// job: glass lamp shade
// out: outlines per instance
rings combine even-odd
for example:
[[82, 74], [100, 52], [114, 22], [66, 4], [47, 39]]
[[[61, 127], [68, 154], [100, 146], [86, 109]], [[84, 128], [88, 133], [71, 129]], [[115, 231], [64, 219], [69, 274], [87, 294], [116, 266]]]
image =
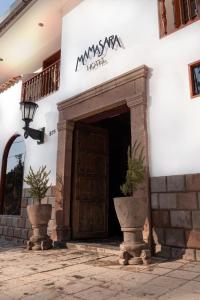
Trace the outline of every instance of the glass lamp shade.
[[28, 122], [29, 124], [32, 120], [33, 121], [36, 110], [38, 106], [35, 102], [29, 101], [23, 101], [25, 102], [20, 102], [20, 107], [22, 114], [22, 120]]

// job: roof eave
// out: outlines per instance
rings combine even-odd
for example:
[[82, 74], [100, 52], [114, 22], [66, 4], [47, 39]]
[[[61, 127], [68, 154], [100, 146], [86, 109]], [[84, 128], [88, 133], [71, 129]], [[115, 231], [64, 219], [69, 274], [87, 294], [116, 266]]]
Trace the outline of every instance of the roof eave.
[[20, 17], [38, 0], [23, 0], [18, 6], [14, 8], [12, 12], [0, 23], [0, 37], [5, 34], [5, 33]]

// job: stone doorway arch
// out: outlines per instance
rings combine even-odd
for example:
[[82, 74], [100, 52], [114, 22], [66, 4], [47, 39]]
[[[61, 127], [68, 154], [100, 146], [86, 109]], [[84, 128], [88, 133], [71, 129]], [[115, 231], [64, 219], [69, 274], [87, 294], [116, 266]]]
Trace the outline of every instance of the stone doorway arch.
[[72, 159], [72, 149], [74, 122], [121, 106], [125, 104], [129, 107], [130, 111], [131, 143], [133, 145], [136, 140], [144, 147], [146, 174], [145, 182], [142, 188], [138, 193], [146, 195], [148, 209], [147, 214], [148, 225], [150, 224], [149, 185], [149, 170], [148, 147], [147, 116], [147, 83], [148, 69], [144, 64], [142, 66], [119, 76], [113, 79], [92, 88], [78, 95], [64, 101], [58, 103], [59, 118], [58, 127], [58, 139], [57, 162], [57, 173], [60, 177], [57, 181], [56, 202], [56, 214], [55, 218], [56, 224], [53, 236], [55, 241], [65, 241], [70, 239], [71, 235], [70, 220], [71, 198], [71, 181]]

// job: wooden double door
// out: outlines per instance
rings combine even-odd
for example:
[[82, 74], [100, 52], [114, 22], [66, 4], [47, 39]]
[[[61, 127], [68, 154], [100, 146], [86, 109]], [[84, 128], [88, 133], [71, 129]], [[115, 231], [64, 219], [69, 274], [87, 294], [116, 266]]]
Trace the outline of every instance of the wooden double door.
[[108, 233], [108, 186], [109, 182], [108, 167], [108, 134], [107, 130], [85, 124], [79, 123], [75, 127], [74, 137], [73, 158], [73, 171], [72, 194], [72, 212], [71, 216], [72, 230], [72, 239], [99, 238], [107, 237]]

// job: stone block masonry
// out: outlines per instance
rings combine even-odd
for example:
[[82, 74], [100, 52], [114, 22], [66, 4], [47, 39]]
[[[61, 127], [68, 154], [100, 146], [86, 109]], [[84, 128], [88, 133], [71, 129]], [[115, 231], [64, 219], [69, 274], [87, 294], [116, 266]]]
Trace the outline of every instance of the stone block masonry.
[[[31, 224], [30, 223], [28, 219], [26, 207], [29, 205], [34, 203], [34, 199], [30, 196], [29, 189], [24, 189], [23, 191], [23, 195], [21, 203], [21, 214], [19, 215], [0, 215], [0, 236], [6, 239], [6, 240], [13, 241], [16, 243], [25, 243], [29, 238], [32, 234]], [[48, 230], [48, 234], [51, 235], [52, 230], [54, 226], [55, 214], [55, 187], [51, 187], [48, 191], [46, 196], [42, 201], [43, 204], [47, 203], [52, 205], [52, 214], [51, 219], [49, 223]]]
[[151, 200], [152, 220], [153, 232], [154, 250], [156, 255], [168, 258], [182, 258], [190, 260], [199, 260], [200, 246], [200, 174], [191, 174], [187, 175], [164, 176], [151, 178]]
[[[200, 174], [194, 174], [190, 175], [164, 176], [151, 178], [151, 203], [152, 219], [154, 248], [155, 254], [161, 256], [168, 258], [182, 258], [190, 260], [196, 260], [200, 261]], [[17, 216], [7, 215], [0, 215], [0, 235], [6, 239], [15, 241], [17, 243], [23, 243], [29, 238], [32, 233], [32, 229], [27, 216], [26, 208], [28, 204], [32, 204], [35, 200], [30, 196], [29, 189], [24, 189], [21, 204], [21, 214]], [[52, 214], [48, 229], [48, 233], [51, 235], [52, 230], [55, 225], [55, 187], [51, 187], [48, 191], [46, 198], [42, 201], [52, 205]]]

